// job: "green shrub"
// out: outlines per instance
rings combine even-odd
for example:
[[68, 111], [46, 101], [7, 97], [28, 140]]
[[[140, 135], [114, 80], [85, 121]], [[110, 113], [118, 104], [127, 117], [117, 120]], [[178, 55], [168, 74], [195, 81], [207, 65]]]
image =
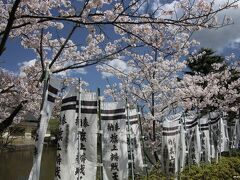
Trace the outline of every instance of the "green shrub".
[[[207, 164], [195, 165], [190, 167], [186, 167], [183, 171], [183, 172], [179, 174], [181, 180], [224, 180], [233, 179], [234, 176], [240, 176], [240, 156], [237, 156], [233, 157], [221, 157], [218, 163]], [[166, 177], [165, 175], [155, 168], [150, 172], [149, 173], [149, 180], [170, 180], [175, 178], [172, 176]], [[147, 176], [141, 178], [141, 180], [147, 180]]]
[[225, 180], [232, 179], [234, 175], [235, 176], [240, 176], [240, 156], [236, 156], [238, 157], [221, 157], [221, 158], [218, 163], [207, 164], [203, 164], [199, 166], [191, 166], [190, 168], [186, 168], [181, 174], [181, 178], [184, 180], [196, 180], [200, 179], [209, 180], [221, 180], [221, 179]]

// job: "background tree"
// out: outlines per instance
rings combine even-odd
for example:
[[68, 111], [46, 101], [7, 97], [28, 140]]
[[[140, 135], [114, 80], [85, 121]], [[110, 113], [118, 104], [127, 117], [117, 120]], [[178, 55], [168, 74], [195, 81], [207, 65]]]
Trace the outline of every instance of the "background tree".
[[201, 74], [206, 75], [212, 72], [218, 72], [222, 71], [226, 69], [226, 65], [221, 66], [219, 69], [215, 69], [214, 66], [214, 64], [219, 63], [226, 63], [224, 57], [215, 54], [215, 52], [211, 49], [205, 48], [201, 48], [198, 53], [201, 56], [198, 58], [190, 57], [187, 61], [187, 66], [189, 69], [190, 70], [185, 73], [188, 74], [193, 75], [201, 73]]
[[218, 110], [226, 112], [233, 115], [238, 111], [239, 99], [239, 71], [239, 61], [232, 56], [224, 58], [220, 56], [214, 54], [213, 50], [205, 49], [201, 49], [196, 56], [192, 56], [188, 61], [189, 69], [184, 76], [182, 81], [180, 81], [180, 85], [179, 94], [182, 98], [183, 103], [188, 110], [199, 109], [202, 114], [205, 114], [210, 111]]
[[34, 116], [35, 114], [36, 117], [39, 112], [39, 108], [41, 100], [41, 87], [37, 85], [37, 81], [33, 77], [27, 76], [20, 77], [15, 74], [8, 71], [4, 69], [0, 69], [0, 82], [1, 80], [0, 89], [0, 112], [1, 110], [0, 119], [0, 133], [3, 133], [6, 128], [7, 128], [14, 122], [16, 123], [21, 121], [23, 117], [26, 112], [31, 112]]

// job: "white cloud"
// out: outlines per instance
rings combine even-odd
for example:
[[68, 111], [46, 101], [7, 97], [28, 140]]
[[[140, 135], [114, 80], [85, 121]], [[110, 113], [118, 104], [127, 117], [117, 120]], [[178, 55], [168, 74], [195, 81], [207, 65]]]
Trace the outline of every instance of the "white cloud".
[[[231, 8], [221, 11], [218, 15], [218, 19], [220, 24], [224, 17], [230, 17], [233, 19], [234, 23], [233, 25], [229, 25], [218, 29], [213, 29], [211, 30], [207, 29], [197, 32], [192, 37], [200, 42], [202, 47], [206, 47], [214, 49], [216, 51], [221, 52], [224, 48], [232, 46], [230, 45], [240, 38], [240, 30], [239, 32], [240, 26], [240, 9]], [[217, 0], [219, 1], [215, 1], [215, 7], [217, 7], [221, 4], [227, 3], [227, 0]], [[238, 6], [240, 6], [240, 2], [237, 2]], [[233, 0], [228, 1], [232, 3]]]
[[233, 18], [234, 23], [235, 24], [231, 25], [215, 30], [208, 30], [208, 29], [197, 32], [194, 34], [193, 38], [197, 40], [201, 43], [201, 46], [211, 48], [217, 51], [221, 51], [226, 47], [231, 46], [231, 44], [236, 42], [239, 41], [240, 35], [240, 10], [238, 9], [230, 9], [232, 10], [227, 10], [220, 15], [222, 18], [223, 14], [223, 13]]
[[[63, 71], [56, 74], [58, 76], [65, 77], [70, 76], [74, 74], [74, 75], [79, 74], [87, 74], [87, 72], [85, 68], [79, 68], [81, 69], [77, 69], [67, 70]], [[20, 70], [19, 74], [20, 76], [24, 76], [26, 75], [23, 71], [24, 68], [30, 66], [34, 66], [37, 60], [35, 59], [27, 61], [26, 61], [19, 63], [18, 62], [18, 66], [20, 66]], [[58, 68], [58, 66], [54, 66], [57, 68]], [[61, 68], [60, 66], [59, 68]]]
[[82, 69], [73, 69], [62, 71], [56, 74], [58, 76], [64, 77], [68, 77], [75, 76], [79, 74], [87, 74], [87, 72], [85, 68], [80, 68]]
[[[115, 59], [111, 61], [106, 65], [103, 65], [107, 67], [107, 66], [111, 68], [111, 67], [119, 71], [120, 72], [126, 73], [127, 74], [131, 69], [132, 68], [128, 67], [126, 62], [122, 60], [125, 57], [120, 57], [119, 59]], [[106, 72], [101, 72], [103, 78], [109, 77], [113, 77], [114, 75], [110, 73]]]
[[20, 66], [20, 70], [19, 75], [21, 76], [25, 76], [26, 75], [23, 71], [24, 68], [30, 66], [34, 66], [36, 62], [36, 59], [31, 59], [33, 60], [26, 61], [19, 63], [18, 62], [18, 66]]
[[71, 70], [75, 73], [82, 74], [87, 74], [87, 72], [85, 68], [79, 68], [81, 69], [77, 69]]
[[[206, 29], [194, 33], [193, 38], [199, 41], [200, 42], [202, 47], [206, 47], [211, 48], [217, 51], [221, 52], [224, 48], [233, 46], [233, 44], [239, 43], [240, 35], [240, 10], [238, 9], [231, 8], [218, 13], [218, 18], [220, 23], [222, 22], [221, 21], [225, 15], [232, 18], [235, 24], [224, 27], [217, 29]], [[173, 9], [176, 4], [177, 0], [152, 0], [151, 3], [151, 9], [154, 11], [157, 7], [161, 7], [161, 9], [169, 10]], [[221, 5], [227, 2], [227, 0], [218, 0], [216, 1], [215, 2], [215, 8], [218, 8], [220, 4]], [[178, 16], [180, 16], [181, 12], [178, 8], [174, 10], [177, 11]], [[161, 16], [166, 18], [170, 18], [172, 17], [165, 16]], [[210, 2], [213, 0], [205, 0]], [[240, 2], [238, 2], [239, 8], [240, 6]], [[228, 1], [232, 3], [233, 0]], [[157, 14], [157, 16], [160, 15], [161, 14]]]
[[26, 61], [19, 63], [18, 62], [18, 66], [24, 67], [31, 66], [35, 65], [36, 61], [36, 59], [34, 59], [32, 60]]

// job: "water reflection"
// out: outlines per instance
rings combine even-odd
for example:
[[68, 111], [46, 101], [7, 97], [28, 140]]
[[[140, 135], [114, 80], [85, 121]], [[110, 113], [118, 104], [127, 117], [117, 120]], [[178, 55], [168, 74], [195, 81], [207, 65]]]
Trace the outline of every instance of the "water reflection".
[[[29, 150], [24, 150], [12, 152], [4, 152], [0, 153], [0, 179], [3, 180], [27, 180], [32, 166], [33, 160], [33, 149]], [[54, 179], [55, 171], [55, 167], [56, 149], [52, 147], [44, 147], [43, 155], [42, 159], [41, 168], [40, 180], [52, 180]]]

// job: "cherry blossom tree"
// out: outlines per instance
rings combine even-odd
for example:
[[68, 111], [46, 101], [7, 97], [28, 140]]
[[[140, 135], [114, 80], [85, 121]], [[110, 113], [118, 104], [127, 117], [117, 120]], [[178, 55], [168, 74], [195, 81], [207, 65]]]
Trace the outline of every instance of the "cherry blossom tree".
[[14, 122], [17, 123], [21, 121], [24, 113], [29, 112], [36, 115], [39, 113], [39, 106], [41, 98], [41, 94], [40, 87], [36, 85], [37, 82], [35, 78], [30, 76], [20, 77], [15, 74], [8, 71], [4, 69], [0, 69], [0, 78], [1, 82], [0, 89], [0, 107], [1, 113], [0, 120], [0, 134]]
[[[216, 28], [232, 23], [231, 19], [225, 16], [221, 21], [217, 21], [217, 14], [225, 9], [238, 7], [238, 0], [228, 1], [224, 3], [218, 3], [213, 0], [209, 1], [199, 0], [195, 1], [187, 0], [174, 1], [169, 7], [165, 7], [160, 4], [151, 8], [151, 1], [136, 0], [128, 1], [118, 0], [114, 1], [110, 0], [81, 0], [77, 1], [63, 0], [0, 0], [1, 19], [0, 24], [0, 56], [4, 53], [8, 53], [6, 43], [9, 38], [20, 39], [21, 43], [24, 48], [31, 49], [36, 53], [36, 64], [27, 70], [26, 81], [23, 87], [25, 93], [29, 92], [27, 86], [32, 86], [43, 79], [44, 73], [48, 67], [52, 73], [60, 73], [68, 70], [75, 69], [106, 62], [117, 58], [122, 54], [134, 60], [129, 61], [129, 66], [133, 68], [128, 80], [122, 79], [122, 86], [126, 89], [129, 83], [133, 83], [133, 92], [135, 96], [144, 101], [149, 108], [151, 112], [149, 116], [155, 120], [161, 112], [156, 109], [164, 109], [161, 104], [168, 103], [169, 96], [175, 92], [175, 88], [169, 88], [169, 86], [175, 87], [175, 76], [184, 66], [183, 62], [178, 61], [182, 55], [187, 55], [189, 49], [193, 42], [189, 42], [190, 35], [193, 31], [200, 30], [204, 28]], [[143, 50], [145, 48], [151, 52], [145, 55], [138, 52]], [[28, 76], [33, 77], [36, 83], [32, 83]], [[155, 101], [149, 102], [149, 97]], [[138, 72], [142, 77], [137, 77]], [[144, 75], [148, 77], [143, 79]]]
[[[233, 112], [237, 113], [239, 110], [239, 100], [240, 94], [239, 87], [240, 67], [239, 60], [234, 56], [226, 57], [226, 61], [209, 64], [211, 70], [206, 74], [199, 72], [192, 75], [188, 74], [184, 76], [182, 81], [180, 82], [180, 86], [178, 94], [182, 99], [181, 103], [186, 110], [197, 108], [201, 110], [208, 108], [208, 111], [211, 111], [217, 110], [225, 112]], [[192, 58], [192, 61], [196, 61], [196, 59], [200, 59], [204, 56], [206, 52], [204, 51]]]
[[[137, 0], [129, 1], [93, 0], [82, 0], [78, 1], [62, 0], [61, 1], [49, 0], [45, 1], [41, 0], [18, 0], [14, 1], [10, 0], [0, 1], [1, 17], [0, 34], [1, 38], [0, 49], [1, 55], [4, 51], [6, 42], [8, 38], [21, 38], [23, 46], [27, 48], [33, 48], [36, 52], [41, 63], [42, 68], [44, 69], [44, 61], [50, 61], [50, 67], [56, 72], [63, 71], [70, 69], [79, 68], [97, 63], [102, 60], [105, 60], [126, 49], [138, 46], [147, 45], [159, 49], [161, 45], [161, 36], [165, 27], [170, 25], [176, 28], [191, 30], [197, 30], [207, 27], [218, 27], [232, 22], [226, 18], [218, 24], [216, 20], [216, 13], [228, 8], [236, 7], [238, 1], [236, 0], [221, 4], [217, 4], [214, 0], [210, 2], [201, 0], [197, 1], [183, 0], [178, 2], [174, 2], [171, 9], [164, 8], [160, 5], [149, 9], [148, 1]], [[86, 38], [82, 37], [77, 41], [73, 39], [74, 34], [87, 34]], [[58, 37], [53, 37], [52, 31], [60, 31]], [[109, 31], [117, 38], [106, 38]], [[152, 42], [152, 35], [156, 40], [155, 35], [159, 37], [159, 41]], [[126, 40], [130, 36], [132, 42], [126, 43]], [[61, 33], [64, 30], [68, 29], [70, 33]], [[51, 52], [46, 53], [46, 49]], [[138, 40], [138, 44], [134, 43]], [[61, 68], [58, 67], [61, 63]]]

